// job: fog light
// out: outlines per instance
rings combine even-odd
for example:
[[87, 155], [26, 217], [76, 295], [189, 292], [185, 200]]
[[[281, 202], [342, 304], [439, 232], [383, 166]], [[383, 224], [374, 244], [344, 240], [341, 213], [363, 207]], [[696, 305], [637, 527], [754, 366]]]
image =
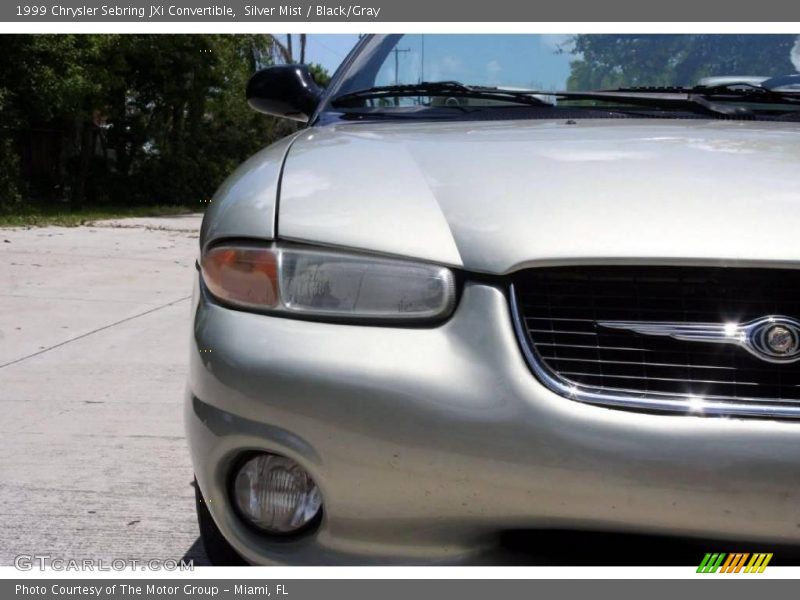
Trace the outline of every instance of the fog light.
[[290, 533], [301, 529], [315, 518], [321, 510], [321, 496], [316, 485], [306, 471], [296, 463], [286, 457], [263, 453], [246, 461], [239, 470], [234, 481], [234, 501], [241, 515], [252, 524], [266, 531], [274, 533]]

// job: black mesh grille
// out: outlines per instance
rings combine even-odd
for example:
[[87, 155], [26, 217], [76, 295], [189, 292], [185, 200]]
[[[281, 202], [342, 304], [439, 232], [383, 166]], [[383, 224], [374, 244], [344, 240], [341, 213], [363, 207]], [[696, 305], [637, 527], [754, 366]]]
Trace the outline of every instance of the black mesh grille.
[[597, 321], [663, 321], [693, 323], [744, 322], [771, 315], [800, 318], [800, 270], [685, 267], [646, 267], [605, 266], [597, 267], [543, 268], [520, 272], [513, 278], [519, 314], [535, 356], [550, 371], [567, 382], [608, 392], [620, 391], [651, 395], [691, 395], [757, 403], [770, 401], [800, 407], [800, 363], [776, 364], [766, 362], [733, 345], [684, 341], [601, 327]]

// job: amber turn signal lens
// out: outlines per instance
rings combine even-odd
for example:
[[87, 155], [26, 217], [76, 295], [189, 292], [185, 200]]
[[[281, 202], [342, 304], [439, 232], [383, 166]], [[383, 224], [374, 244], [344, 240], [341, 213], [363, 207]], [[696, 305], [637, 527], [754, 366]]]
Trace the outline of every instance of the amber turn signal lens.
[[213, 295], [224, 301], [255, 308], [274, 308], [278, 303], [277, 260], [276, 254], [270, 249], [222, 246], [209, 250], [202, 259], [202, 269], [204, 282]]

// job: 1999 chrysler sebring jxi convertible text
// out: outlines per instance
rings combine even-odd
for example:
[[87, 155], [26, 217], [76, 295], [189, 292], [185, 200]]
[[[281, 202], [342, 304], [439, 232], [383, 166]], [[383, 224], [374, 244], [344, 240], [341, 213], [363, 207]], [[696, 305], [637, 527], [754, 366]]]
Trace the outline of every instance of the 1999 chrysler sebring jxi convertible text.
[[[562, 529], [651, 533], [796, 544], [800, 536], [800, 80], [792, 71], [793, 36], [662, 36], [569, 40], [582, 54], [554, 51], [552, 36], [386, 36], [363, 37], [324, 91], [301, 65], [273, 67], [255, 74], [248, 87], [249, 103], [258, 110], [309, 124], [246, 161], [221, 187], [203, 220], [194, 301], [194, 330], [186, 412], [203, 539], [212, 561], [270, 564], [464, 563], [500, 561], [499, 535], [510, 530]], [[619, 52], [652, 41], [649, 73], [590, 59], [604, 46]], [[672, 58], [699, 52], [688, 76]]]

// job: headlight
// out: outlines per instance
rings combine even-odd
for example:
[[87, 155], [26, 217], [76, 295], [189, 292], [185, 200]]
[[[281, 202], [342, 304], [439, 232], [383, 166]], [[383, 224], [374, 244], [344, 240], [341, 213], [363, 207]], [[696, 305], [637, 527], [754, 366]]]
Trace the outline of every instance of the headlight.
[[220, 245], [209, 250], [202, 258], [203, 279], [209, 291], [222, 301], [242, 308], [302, 316], [338, 319], [412, 320], [431, 320], [448, 316], [455, 304], [455, 282], [453, 272], [441, 266], [324, 250], [236, 245]]

